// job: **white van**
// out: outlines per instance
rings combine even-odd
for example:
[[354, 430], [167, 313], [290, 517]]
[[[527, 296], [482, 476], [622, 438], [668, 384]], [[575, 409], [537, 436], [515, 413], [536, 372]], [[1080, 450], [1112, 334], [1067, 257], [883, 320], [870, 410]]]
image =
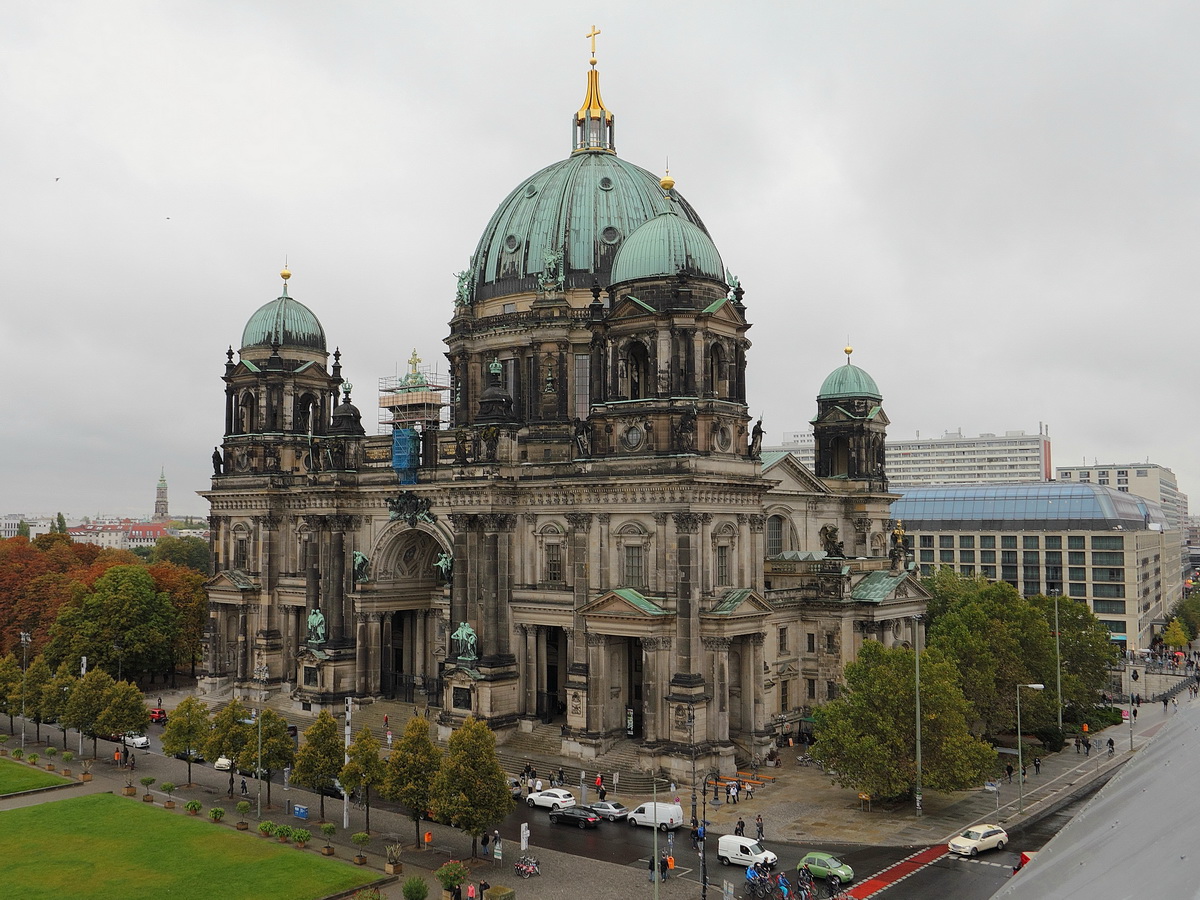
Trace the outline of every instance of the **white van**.
[[774, 868], [778, 861], [777, 855], [766, 849], [757, 841], [743, 836], [731, 835], [721, 835], [718, 842], [718, 858], [723, 865], [729, 865], [733, 863], [748, 867], [752, 864], [759, 863], [764, 864], [769, 868]]
[[682, 805], [662, 802], [646, 802], [628, 813], [627, 819], [630, 825], [643, 825], [651, 827], [657, 827], [662, 831], [678, 828], [684, 821]]

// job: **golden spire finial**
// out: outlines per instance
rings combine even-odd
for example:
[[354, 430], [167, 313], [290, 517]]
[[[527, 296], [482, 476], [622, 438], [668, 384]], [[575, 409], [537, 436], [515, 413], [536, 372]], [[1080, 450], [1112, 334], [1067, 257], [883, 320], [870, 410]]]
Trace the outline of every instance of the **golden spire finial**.
[[593, 24], [589, 33], [585, 37], [589, 39], [591, 43], [590, 46], [591, 52], [590, 65], [594, 68], [597, 63], [596, 54], [596, 43], [595, 39], [597, 35], [601, 34], [601, 30], [597, 29], [595, 25]]
[[291, 274], [288, 268], [287, 269], [285, 263], [285, 268], [280, 271], [280, 277], [286, 282], [290, 278]]
[[660, 180], [660, 186], [664, 191], [669, 193], [673, 188], [675, 184], [675, 180], [670, 176], [669, 167], [669, 156], [666, 161], [664, 176]]
[[847, 356], [847, 365], [851, 365], [850, 358], [853, 352], [853, 347], [848, 344], [844, 348], [844, 352]]

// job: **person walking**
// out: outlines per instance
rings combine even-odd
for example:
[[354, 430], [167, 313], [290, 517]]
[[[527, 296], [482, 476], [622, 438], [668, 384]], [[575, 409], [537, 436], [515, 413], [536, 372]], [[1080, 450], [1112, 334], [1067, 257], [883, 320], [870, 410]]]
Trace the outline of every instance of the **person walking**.
[[243, 776], [240, 781], [240, 792], [243, 797], [248, 796], [249, 793], [248, 788], [246, 781]]
[[490, 836], [486, 832], [482, 835], [481, 842], [482, 853], [484, 858], [488, 858], [489, 845], [490, 841]]
[[668, 878], [669, 865], [666, 851], [662, 851], [659, 862], [660, 880], [664, 883]]
[[745, 824], [743, 819], [740, 817], [735, 825], [734, 836], [744, 836], [745, 832]]
[[1138, 708], [1135, 706], [1132, 711], [1133, 722], [1136, 723], [1138, 714]]
[[1040, 771], [1041, 763], [1039, 756], [1035, 756], [1034, 761], [1035, 775], [1040, 775]]
[[756, 837], [758, 841], [762, 841], [764, 838], [764, 823], [761, 814], [757, 814], [755, 819], [756, 829]]
[[745, 784], [746, 798], [748, 801], [752, 801], [754, 796], [754, 784], [748, 780]]
[[734, 804], [738, 804], [739, 787], [736, 781], [731, 785], [732, 800]]
[[600, 801], [604, 801], [607, 795], [607, 791], [605, 787], [601, 786], [598, 790], [598, 798]]
[[1012, 764], [1007, 764], [1005, 768], [1006, 775], [1006, 779], [1008, 783], [1012, 783], [1012, 779], [1014, 771]]
[[657, 864], [655, 859], [652, 854], [649, 858], [648, 871], [649, 869], [649, 882], [652, 883], [655, 881], [655, 876]]

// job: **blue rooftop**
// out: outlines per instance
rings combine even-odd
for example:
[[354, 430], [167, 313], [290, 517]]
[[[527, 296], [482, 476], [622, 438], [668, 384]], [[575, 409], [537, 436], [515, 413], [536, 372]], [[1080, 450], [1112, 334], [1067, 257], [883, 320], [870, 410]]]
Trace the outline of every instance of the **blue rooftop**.
[[1036, 483], [926, 486], [908, 489], [891, 507], [891, 517], [904, 521], [907, 530], [924, 531], [973, 529], [980, 530], [1147, 530], [1153, 527], [1168, 528], [1161, 507], [1138, 496], [1097, 485], [1073, 483], [1043, 482]]

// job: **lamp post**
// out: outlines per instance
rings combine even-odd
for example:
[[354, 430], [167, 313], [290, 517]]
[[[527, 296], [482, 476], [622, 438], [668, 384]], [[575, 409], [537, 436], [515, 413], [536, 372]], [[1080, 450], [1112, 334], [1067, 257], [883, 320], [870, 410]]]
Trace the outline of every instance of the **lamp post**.
[[[254, 713], [257, 724], [257, 762], [255, 775], [257, 783], [257, 816], [261, 821], [262, 779], [262, 719], [261, 712], [256, 709]], [[265, 683], [269, 677], [269, 668], [265, 663], [261, 663], [253, 669], [253, 678], [260, 683], [260, 697], [262, 697], [266, 687]]]
[[1016, 692], [1017, 727], [1018, 759], [1018, 780], [1019, 790], [1018, 813], [1023, 813], [1023, 791], [1024, 777], [1023, 754], [1020, 703], [1020, 688], [1026, 688], [1039, 691], [1044, 690], [1044, 684], [1037, 683], [1018, 684]]
[[31, 642], [31, 633], [22, 631], [19, 638], [21, 643], [23, 660], [22, 665], [22, 693], [21, 697], [22, 701], [22, 750], [24, 751], [26, 744], [25, 723], [26, 709], [26, 688], [27, 666], [27, 656], [28, 648]]
[[1055, 619], [1056, 674], [1057, 704], [1057, 722], [1060, 735], [1063, 731], [1062, 712], [1061, 667], [1060, 632], [1059, 621], [1059, 599], [1060, 591], [1052, 588], [1049, 592], [1054, 601]]
[[114, 641], [113, 646], [114, 650], [117, 652], [118, 658], [118, 681], [122, 681], [123, 652], [123, 643], [120, 641]]
[[916, 775], [914, 792], [916, 813], [919, 818], [922, 814], [922, 748], [921, 744], [922, 730], [920, 695], [920, 640], [922, 615], [914, 615], [915, 679], [915, 760]]

